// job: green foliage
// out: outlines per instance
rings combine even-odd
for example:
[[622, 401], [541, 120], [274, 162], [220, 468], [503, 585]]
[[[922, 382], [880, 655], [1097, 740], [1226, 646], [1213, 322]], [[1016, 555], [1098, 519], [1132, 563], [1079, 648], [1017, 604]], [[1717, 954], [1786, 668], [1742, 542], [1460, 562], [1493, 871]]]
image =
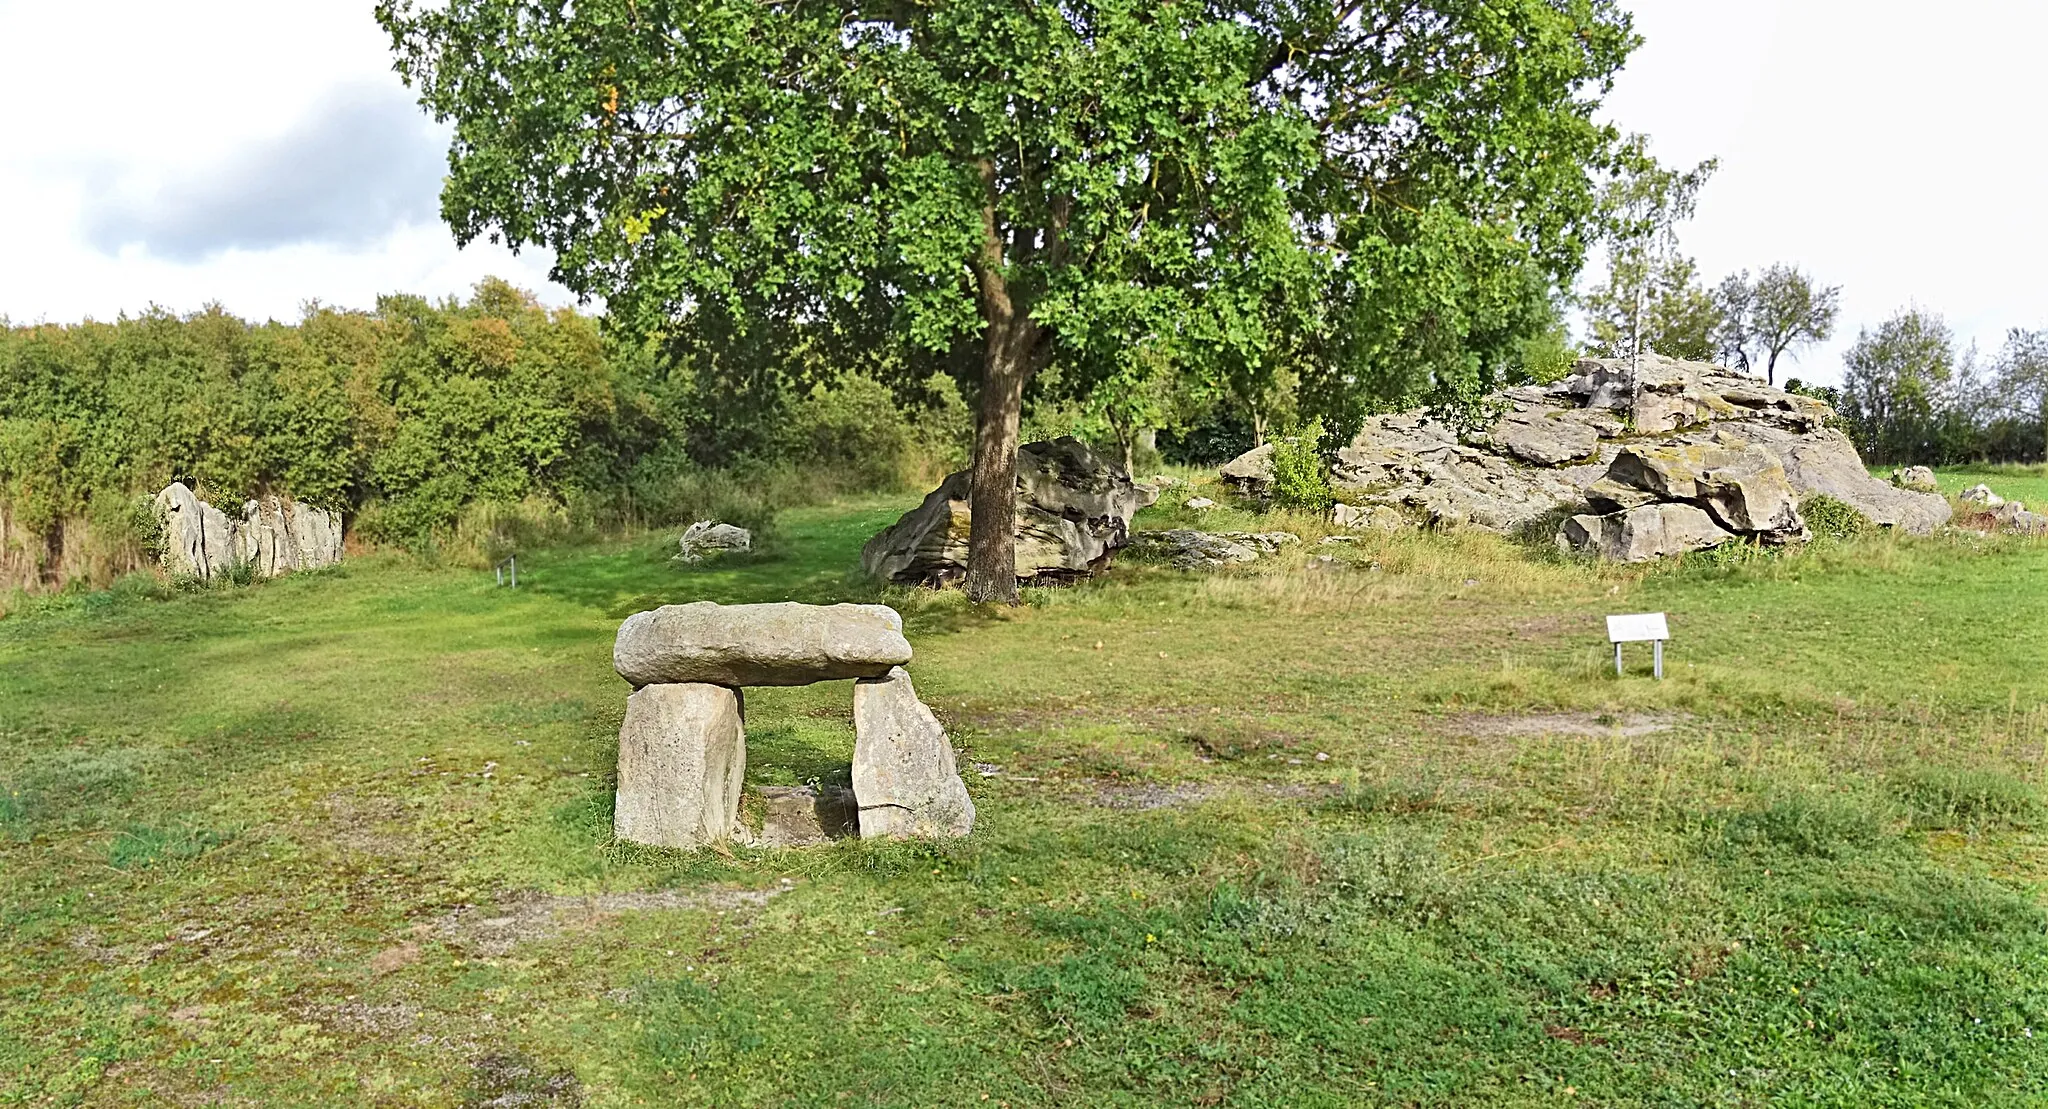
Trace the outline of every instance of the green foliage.
[[1645, 136], [1633, 136], [1620, 153], [1599, 195], [1598, 218], [1608, 249], [1608, 277], [1585, 298], [1596, 350], [1608, 357], [1630, 357], [1647, 349], [1673, 357], [1704, 358], [1713, 354], [1713, 337], [1721, 325], [1720, 310], [1712, 296], [1697, 283], [1695, 263], [1678, 252], [1677, 228], [1695, 212], [1698, 194], [1719, 164], [1710, 159], [1683, 173], [1661, 166], [1649, 155]]
[[1958, 421], [1953, 420], [1960, 381], [1952, 332], [1941, 316], [1915, 308], [1903, 309], [1874, 330], [1864, 329], [1845, 356], [1840, 410], [1866, 461], [1873, 463], [1942, 463], [1959, 460], [1947, 456]]
[[1780, 263], [1766, 267], [1752, 283], [1746, 271], [1726, 277], [1713, 294], [1720, 310], [1720, 325], [1714, 339], [1719, 355], [1730, 365], [1750, 373], [1761, 362], [1768, 383], [1775, 383], [1775, 365], [1782, 355], [1830, 338], [1839, 309], [1840, 286], [1817, 286], [1808, 275], [1791, 265]]
[[1862, 512], [1849, 504], [1824, 494], [1818, 494], [1807, 499], [1800, 504], [1801, 513], [1815, 537], [1836, 540], [1851, 540], [1877, 532], [1877, 526]]
[[1335, 494], [1329, 479], [1329, 467], [1323, 451], [1326, 434], [1321, 421], [1310, 421], [1273, 441], [1273, 498], [1278, 507], [1311, 513], [1326, 512], [1335, 502]]
[[671, 523], [722, 498], [700, 494], [722, 482], [707, 469], [809, 469], [825, 491], [895, 487], [926, 477], [927, 458], [963, 458], [966, 408], [950, 378], [937, 374], [903, 404], [872, 378], [847, 372], [799, 393], [770, 392], [745, 405], [699, 381], [713, 366], [675, 362], [647, 344], [615, 342], [591, 317], [543, 307], [503, 282], [487, 279], [466, 302], [383, 296], [372, 313], [313, 306], [297, 324], [251, 324], [214, 309], [182, 318], [159, 312], [111, 323], [0, 329], [0, 586], [111, 580], [161, 552], [149, 496], [179, 479], [230, 514], [247, 498], [271, 492], [342, 511], [351, 533], [365, 540], [479, 557], [526, 536], [588, 534], [608, 523]]
[[802, 376], [798, 353], [916, 378], [935, 354], [984, 404], [1048, 367], [1128, 446], [1178, 387], [1237, 398], [1258, 431], [1286, 419], [1297, 379], [1308, 410], [1346, 426], [1369, 408], [1426, 397], [1474, 395], [1514, 370], [1521, 343], [1548, 325], [1550, 301], [1580, 267], [1595, 208], [1591, 173], [1613, 160], [1616, 133], [1593, 118], [1608, 81], [1637, 43], [1625, 13], [1609, 2], [1439, 0], [1338, 10], [1318, 2], [1168, 7], [1132, 0], [1032, 7], [981, 0], [870, 9], [699, 0], [655, 6], [614, 0], [549, 8], [513, 0], [387, 1], [377, 7], [403, 73], [431, 112], [455, 127], [443, 210], [460, 241], [491, 235], [555, 250], [559, 281], [604, 298], [624, 327], [715, 348], [737, 382]]

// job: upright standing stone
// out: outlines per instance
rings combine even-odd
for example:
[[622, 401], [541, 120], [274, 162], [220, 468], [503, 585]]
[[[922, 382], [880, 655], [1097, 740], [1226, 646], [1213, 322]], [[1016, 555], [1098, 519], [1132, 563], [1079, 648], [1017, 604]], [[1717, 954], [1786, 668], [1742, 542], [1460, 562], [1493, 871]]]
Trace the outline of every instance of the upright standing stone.
[[853, 790], [859, 810], [859, 831], [863, 838], [896, 837], [954, 837], [967, 835], [973, 827], [976, 810], [958, 774], [951, 742], [929, 708], [918, 699], [906, 670], [896, 666], [883, 678], [858, 680], [854, 690], [855, 741], [852, 771]]
[[656, 846], [687, 848], [728, 841], [733, 835], [744, 776], [745, 756], [741, 698], [737, 690], [709, 684], [654, 684], [631, 693], [621, 733], [614, 829], [618, 839]]

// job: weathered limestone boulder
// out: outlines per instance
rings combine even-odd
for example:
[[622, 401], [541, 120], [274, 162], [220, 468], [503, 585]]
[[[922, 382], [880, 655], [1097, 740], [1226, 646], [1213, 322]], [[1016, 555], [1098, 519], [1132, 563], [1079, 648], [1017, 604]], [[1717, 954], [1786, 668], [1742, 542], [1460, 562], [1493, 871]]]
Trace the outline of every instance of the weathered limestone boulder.
[[1187, 529], [1139, 532], [1132, 537], [1131, 548], [1150, 557], [1162, 559], [1179, 569], [1197, 569], [1214, 568], [1236, 563], [1254, 562], [1261, 556], [1258, 550], [1218, 534]]
[[1270, 496], [1273, 477], [1272, 467], [1273, 443], [1265, 443], [1249, 450], [1222, 466], [1219, 471], [1219, 478], [1225, 486], [1241, 496], [1261, 500]]
[[174, 483], [158, 493], [152, 505], [162, 533], [162, 565], [172, 573], [210, 580], [238, 565], [249, 565], [257, 576], [268, 578], [296, 570], [319, 568], [337, 563], [342, 559], [342, 524], [340, 514], [270, 495], [245, 502], [239, 520], [202, 501], [183, 483]]
[[1532, 404], [1519, 406], [1494, 425], [1489, 434], [1492, 443], [1516, 459], [1534, 465], [1552, 467], [1586, 459], [1595, 452], [1601, 440], [1603, 427], [1618, 422], [1610, 413], [1590, 413], [1586, 410], [1560, 409]]
[[2006, 503], [2003, 498], [1994, 492], [1986, 484], [1980, 483], [1965, 490], [1959, 495], [1959, 499], [1965, 503], [1984, 509], [1995, 509]]
[[[1423, 410], [1369, 418], [1349, 445], [1338, 451], [1331, 477], [1342, 500], [1355, 508], [1382, 507], [1429, 526], [1469, 526], [1500, 532], [1517, 532], [1583, 506], [1606, 516], [1664, 503], [1691, 504], [1719, 517], [1723, 531], [1781, 542], [1804, 534], [1786, 509], [1823, 493], [1851, 505], [1879, 524], [1921, 533], [1948, 521], [1949, 503], [1940, 494], [1895, 486], [1869, 475], [1848, 438], [1828, 425], [1835, 413], [1822, 401], [1781, 390], [1726, 368], [1645, 354], [1641, 360], [1583, 359], [1562, 382], [1504, 388], [1487, 399], [1500, 414], [1484, 433], [1463, 432]], [[1248, 452], [1222, 468], [1225, 481], [1253, 496], [1271, 488], [1270, 447]], [[1717, 465], [1739, 467], [1704, 485], [1701, 480]]]
[[[1131, 517], [1157, 498], [1157, 490], [1139, 485], [1072, 436], [1023, 445], [1018, 456], [1015, 562], [1019, 580], [1042, 583], [1076, 579], [1099, 571], [1129, 539]], [[968, 470], [949, 475], [920, 505], [870, 540], [862, 550], [862, 567], [871, 578], [889, 583], [941, 585], [965, 577], [969, 533]]]
[[762, 822], [760, 832], [752, 838], [752, 845], [764, 847], [792, 847], [820, 845], [858, 833], [858, 808], [851, 790], [829, 786], [762, 786], [754, 790], [761, 801]]
[[1870, 474], [1846, 434], [1831, 428], [1824, 428], [1796, 439], [1778, 443], [1760, 443], [1779, 458], [1794, 489], [1802, 499], [1821, 494], [1849, 504], [1878, 525], [1922, 535], [1948, 523], [1954, 513], [1947, 499], [1939, 494], [1896, 487]]
[[614, 832], [620, 840], [663, 847], [689, 848], [728, 841], [735, 835], [745, 762], [742, 704], [738, 692], [716, 684], [649, 684], [631, 693], [621, 731]]
[[684, 531], [679, 541], [679, 559], [684, 562], [695, 563], [707, 556], [734, 551], [747, 551], [751, 549], [751, 533], [746, 529], [734, 525], [708, 520], [694, 522]]
[[1773, 455], [1759, 448], [1749, 448], [1715, 460], [1697, 477], [1698, 502], [1721, 526], [1730, 531], [1758, 536], [1767, 542], [1803, 541], [1810, 537], [1785, 470]]
[[1567, 520], [1559, 533], [1558, 544], [1570, 550], [1593, 554], [1610, 561], [1638, 562], [1712, 547], [1735, 537], [1715, 523], [1706, 511], [1694, 505], [1679, 503], [1658, 503], [1607, 515], [1578, 515]]
[[234, 527], [223, 513], [202, 501], [183, 483], [173, 483], [155, 496], [153, 507], [161, 533], [163, 567], [172, 573], [208, 580], [228, 570], [239, 557], [239, 538]]
[[859, 680], [854, 687], [855, 744], [852, 771], [853, 792], [859, 809], [859, 829], [862, 837], [955, 837], [968, 835], [974, 824], [976, 810], [959, 775], [950, 741], [931, 710], [917, 698], [908, 673], [898, 666], [882, 678]]
[[704, 601], [636, 613], [622, 624], [615, 642], [614, 661], [617, 672], [636, 687], [667, 683], [707, 683], [726, 686], [786, 686], [849, 678], [881, 677], [913, 656], [898, 614], [887, 606], [843, 604], [822, 606], [793, 603], [725, 605]]
[[1894, 469], [1890, 475], [1890, 480], [1895, 486], [1925, 492], [1938, 492], [1938, 484], [1932, 468], [1925, 466], [1911, 466]]

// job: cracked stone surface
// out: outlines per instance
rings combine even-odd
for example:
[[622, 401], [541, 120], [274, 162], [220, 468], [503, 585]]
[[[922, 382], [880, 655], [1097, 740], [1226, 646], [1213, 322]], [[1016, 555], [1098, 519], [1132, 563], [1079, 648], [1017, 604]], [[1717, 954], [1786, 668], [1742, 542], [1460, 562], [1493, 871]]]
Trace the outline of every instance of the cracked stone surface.
[[970, 833], [976, 811], [956, 768], [955, 755], [945, 731], [931, 711], [917, 697], [908, 672], [897, 666], [886, 677], [856, 681], [854, 693], [855, 741], [851, 780], [859, 811], [859, 830], [862, 837], [960, 837]]

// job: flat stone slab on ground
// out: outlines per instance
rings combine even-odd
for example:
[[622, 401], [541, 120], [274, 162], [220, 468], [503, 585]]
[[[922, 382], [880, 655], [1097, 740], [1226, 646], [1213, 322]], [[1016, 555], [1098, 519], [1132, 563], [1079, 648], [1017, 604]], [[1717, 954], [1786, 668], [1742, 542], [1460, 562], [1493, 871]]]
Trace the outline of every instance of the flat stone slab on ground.
[[788, 847], [821, 845], [836, 839], [858, 834], [858, 808], [851, 790], [839, 787], [781, 786], [758, 786], [755, 791], [761, 801], [762, 825], [753, 845], [764, 847]]
[[613, 657], [618, 674], [637, 687], [665, 683], [705, 683], [731, 687], [804, 685], [822, 681], [881, 677], [913, 657], [898, 614], [887, 606], [844, 604], [825, 606], [791, 603], [724, 605], [705, 601], [636, 613], [621, 624]]

